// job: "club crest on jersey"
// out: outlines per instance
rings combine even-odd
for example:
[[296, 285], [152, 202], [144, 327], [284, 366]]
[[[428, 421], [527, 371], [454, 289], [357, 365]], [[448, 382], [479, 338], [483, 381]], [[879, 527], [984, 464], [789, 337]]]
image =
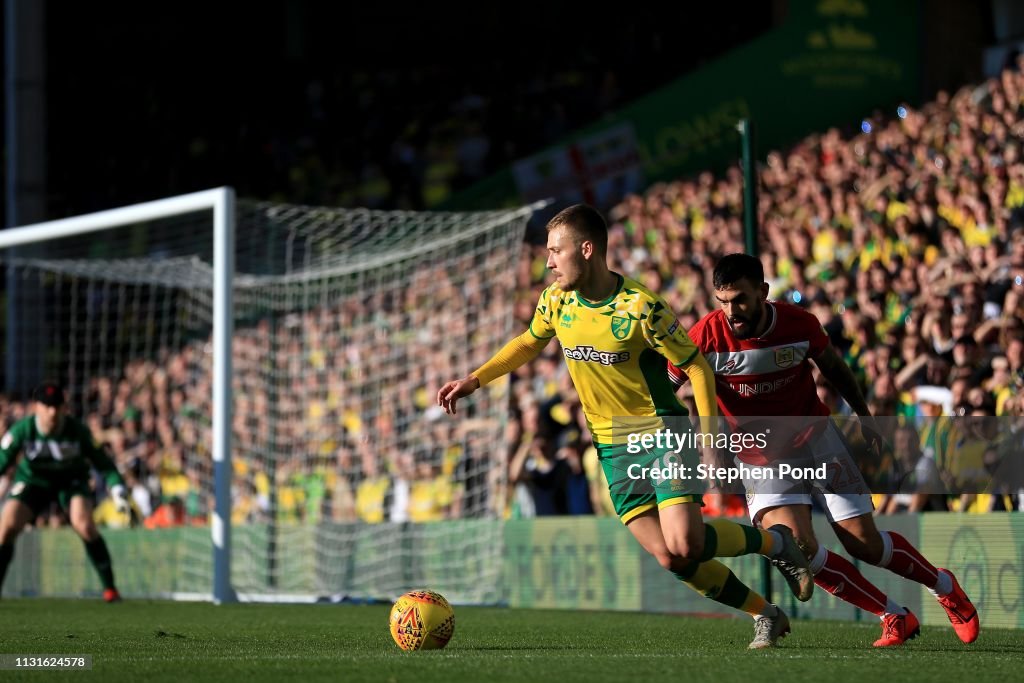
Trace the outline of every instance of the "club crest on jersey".
[[775, 362], [778, 367], [785, 368], [792, 366], [795, 360], [795, 351], [794, 347], [784, 347], [775, 350]]
[[619, 340], [625, 340], [631, 329], [632, 320], [629, 318], [625, 318], [613, 316], [611, 319], [611, 330], [614, 337]]

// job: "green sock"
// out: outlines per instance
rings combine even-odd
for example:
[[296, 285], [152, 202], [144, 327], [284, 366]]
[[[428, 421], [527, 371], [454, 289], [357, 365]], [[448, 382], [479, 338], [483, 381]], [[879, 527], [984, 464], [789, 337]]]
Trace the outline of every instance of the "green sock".
[[14, 549], [14, 541], [0, 545], [0, 589], [2, 589], [2, 584], [13, 555]]
[[104, 589], [114, 589], [114, 580], [111, 557], [104, 539], [100, 536], [95, 541], [89, 542], [85, 542], [85, 546], [88, 557], [95, 568], [99, 576]]

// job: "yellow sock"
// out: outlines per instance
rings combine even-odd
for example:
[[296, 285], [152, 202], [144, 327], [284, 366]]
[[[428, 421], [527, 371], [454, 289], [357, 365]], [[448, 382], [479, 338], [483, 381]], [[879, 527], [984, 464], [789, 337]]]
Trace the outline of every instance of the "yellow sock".
[[752, 616], [763, 615], [768, 605], [767, 601], [740, 581], [729, 568], [715, 559], [699, 564], [694, 570], [675, 575], [691, 588], [708, 598], [743, 611]]
[[722, 519], [714, 519], [705, 523], [705, 547], [702, 559], [709, 559], [713, 557], [732, 557], [756, 553], [769, 556], [775, 550], [771, 533], [749, 526]]
[[684, 582], [689, 586], [706, 597], [716, 599], [721, 593], [731, 572], [724, 564], [714, 560], [710, 560], [699, 564], [691, 577]]
[[769, 604], [764, 597], [750, 589], [746, 598], [738, 609], [742, 610], [751, 616], [756, 617], [764, 614]]
[[755, 529], [758, 533], [761, 539], [761, 547], [756, 553], [769, 557], [778, 549], [775, 546], [774, 538], [773, 534], [766, 530], [762, 529]]

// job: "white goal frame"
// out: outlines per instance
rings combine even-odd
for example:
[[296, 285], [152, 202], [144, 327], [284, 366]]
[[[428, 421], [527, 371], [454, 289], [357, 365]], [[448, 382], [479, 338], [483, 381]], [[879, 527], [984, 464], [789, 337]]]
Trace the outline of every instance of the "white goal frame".
[[238, 601], [231, 582], [231, 409], [231, 396], [233, 316], [233, 285], [235, 265], [235, 192], [230, 186], [213, 189], [57, 220], [0, 230], [0, 250], [22, 245], [81, 235], [155, 219], [208, 210], [213, 212], [213, 337], [212, 381], [214, 488], [215, 505], [211, 521], [211, 533], [213, 545], [213, 575], [212, 598], [216, 605]]

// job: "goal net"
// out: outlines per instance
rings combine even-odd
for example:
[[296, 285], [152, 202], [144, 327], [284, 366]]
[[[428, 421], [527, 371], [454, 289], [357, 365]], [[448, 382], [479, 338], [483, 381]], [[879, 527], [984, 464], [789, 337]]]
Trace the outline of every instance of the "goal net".
[[[434, 393], [445, 380], [467, 374], [513, 334], [515, 270], [530, 209], [469, 213], [377, 212], [237, 201], [236, 205], [231, 352], [230, 578], [242, 599], [387, 599], [416, 586], [429, 586], [456, 602], [497, 601], [506, 497], [504, 433], [508, 403], [502, 383], [482, 392], [453, 420], [434, 406]], [[162, 216], [73, 237], [45, 239], [2, 252], [19, 333], [7, 342], [18, 361], [7, 380], [15, 398], [44, 377], [64, 380], [73, 410], [108, 448], [132, 489], [136, 514], [121, 519], [98, 490], [100, 523], [128, 528], [107, 535], [121, 592], [127, 595], [209, 597], [214, 571], [210, 523], [216, 503], [213, 446], [218, 416], [212, 401], [215, 316], [212, 211]], [[83, 553], [74, 535], [48, 532], [24, 535], [4, 593], [81, 594], [97, 587], [90, 572], [54, 572], [44, 566], [58, 557]], [[57, 510], [40, 524], [61, 522]], [[6, 412], [9, 422], [20, 409], [13, 403]]]

